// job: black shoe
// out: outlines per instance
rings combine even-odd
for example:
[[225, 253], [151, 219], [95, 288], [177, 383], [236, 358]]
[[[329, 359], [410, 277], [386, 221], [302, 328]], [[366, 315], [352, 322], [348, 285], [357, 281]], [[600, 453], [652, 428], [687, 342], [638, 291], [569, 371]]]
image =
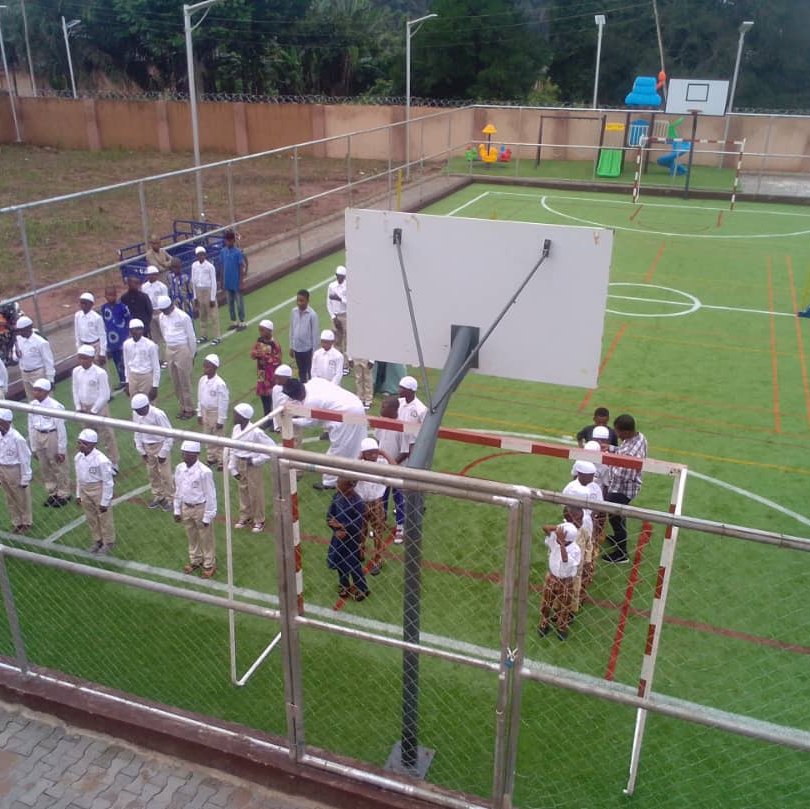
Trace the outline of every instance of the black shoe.
[[102, 541], [96, 541], [89, 549], [90, 553], [96, 554], [99, 552], [103, 545]]
[[569, 633], [568, 630], [559, 630], [559, 628], [556, 632], [557, 637], [561, 641], [565, 641], [568, 637]]
[[69, 504], [70, 498], [68, 497], [61, 497], [55, 496], [51, 505], [51, 508], [60, 508], [65, 506]]
[[629, 562], [629, 557], [625, 554], [617, 554], [614, 553], [610, 554], [605, 554], [601, 557], [602, 561], [614, 564], [625, 564]]
[[51, 495], [41, 504], [45, 507], [55, 507], [57, 500], [56, 496]]
[[550, 631], [550, 626], [544, 626], [546, 627], [540, 626], [537, 627], [537, 634], [541, 637], [546, 637]]
[[336, 486], [332, 486], [326, 485], [320, 482], [313, 483], [313, 489], [318, 490], [332, 490], [336, 489]]

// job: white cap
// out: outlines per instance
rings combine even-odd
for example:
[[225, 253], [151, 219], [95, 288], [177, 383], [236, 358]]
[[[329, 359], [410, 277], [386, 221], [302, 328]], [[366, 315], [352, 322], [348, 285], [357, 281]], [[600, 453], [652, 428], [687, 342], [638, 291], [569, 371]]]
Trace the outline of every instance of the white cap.
[[23, 315], [17, 319], [15, 326], [16, 330], [21, 330], [33, 325], [33, 321], [30, 317]]
[[346, 267], [342, 265], [340, 265], [336, 268], [335, 272], [337, 275], [341, 275], [345, 277], [347, 273]]
[[601, 446], [598, 441], [592, 440], [585, 443], [582, 448], [586, 450], [601, 452]]
[[408, 390], [415, 391], [418, 389], [418, 385], [417, 381], [414, 377], [410, 376], [406, 376], [401, 378], [399, 382], [399, 386]]
[[592, 475], [596, 473], [596, 468], [594, 464], [588, 461], [578, 460], [574, 465], [573, 469], [575, 474]]
[[281, 376], [284, 377], [292, 377], [292, 370], [290, 366], [285, 364], [282, 364], [277, 367], [275, 371], [275, 377]]
[[48, 391], [52, 391], [52, 385], [50, 381], [46, 378], [40, 378], [35, 381], [32, 386], [34, 388], [43, 390]]
[[360, 450], [362, 452], [370, 451], [379, 449], [379, 444], [374, 438], [368, 437], [361, 441]]
[[80, 295], [79, 300], [82, 301], [87, 301], [91, 303], [95, 303], [95, 299], [93, 293], [85, 292]]
[[244, 418], [249, 420], [253, 417], [254, 411], [253, 407], [249, 404], [245, 403], [238, 403], [234, 408], [235, 412], [236, 412]]
[[145, 273], [145, 275], [149, 276], [151, 275], [155, 275], [159, 274], [159, 270], [156, 266], [152, 265], [150, 265], [146, 268]]
[[564, 533], [567, 545], [577, 540], [578, 530], [574, 524], [570, 523], [564, 523]]
[[95, 348], [91, 345], [84, 344], [78, 349], [77, 354], [80, 356], [95, 357]]
[[195, 248], [195, 254], [202, 254], [206, 253], [206, 248], [203, 246], [199, 246]]
[[598, 425], [593, 428], [592, 434], [592, 438], [595, 439], [608, 440], [610, 437], [610, 432], [608, 427], [602, 425]]
[[129, 322], [129, 328], [132, 329], [137, 328], [141, 328], [141, 329], [145, 328], [144, 324], [142, 320], [138, 318], [132, 318]]
[[220, 367], [220, 359], [218, 355], [212, 353], [204, 357], [204, 362], [208, 362], [218, 368]]
[[200, 443], [196, 441], [186, 440], [181, 443], [181, 451], [184, 452], [196, 453], [200, 453], [201, 447]]
[[8, 422], [12, 422], [13, 418], [13, 415], [11, 410], [3, 408], [4, 409], [0, 409], [0, 421]]
[[168, 308], [172, 305], [172, 299], [165, 295], [158, 296], [157, 304], [157, 308], [161, 310]]
[[320, 337], [321, 340], [334, 341], [335, 337], [333, 331], [326, 329], [321, 332]]
[[268, 319], [264, 319], [260, 321], [259, 326], [261, 328], [267, 329], [271, 331], [274, 329], [274, 325], [272, 321]]
[[138, 393], [133, 396], [131, 402], [131, 406], [132, 410], [137, 410], [149, 405], [149, 399], [147, 395], [142, 393]]
[[78, 440], [87, 443], [98, 443], [98, 435], [96, 431], [88, 428], [84, 429], [79, 433]]

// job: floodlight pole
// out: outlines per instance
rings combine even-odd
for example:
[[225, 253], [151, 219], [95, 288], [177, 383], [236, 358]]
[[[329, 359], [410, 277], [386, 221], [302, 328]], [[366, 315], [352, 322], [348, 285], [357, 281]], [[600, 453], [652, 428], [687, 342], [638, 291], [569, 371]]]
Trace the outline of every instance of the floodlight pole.
[[[2, 30], [2, 26], [0, 24], [0, 55], [2, 59], [3, 70], [10, 102], [15, 132], [16, 142], [21, 142], [21, 138], [19, 124], [17, 116], [13, 89], [11, 83], [11, 79], [8, 68]], [[0, 5], [0, 11], [7, 9], [7, 5]]]
[[594, 21], [598, 28], [597, 52], [596, 57], [595, 75], [592, 106], [593, 110], [597, 108], [597, 101], [599, 80], [603, 30], [607, 17], [603, 14], [594, 15]]
[[27, 17], [25, 4], [25, 0], [20, 0], [21, 6], [21, 11], [28, 66], [32, 92], [33, 96], [37, 98], [37, 91], [33, 66], [33, 62], [31, 54]]
[[67, 56], [72, 93], [74, 100], [78, 98], [77, 93], [73, 66], [69, 38], [69, 32], [81, 23], [81, 19], [76, 19], [66, 22], [65, 16], [61, 16], [61, 21]]
[[195, 171], [195, 177], [198, 217], [203, 221], [205, 217], [204, 211], [202, 177], [199, 169], [201, 164], [195, 69], [194, 64], [192, 31], [203, 21], [201, 20], [192, 28], [191, 17], [195, 12], [208, 8], [219, 0], [206, 0], [192, 5], [183, 4], [184, 25], [187, 65], [187, 71], [193, 146]]
[[[726, 109], [724, 136], [723, 140], [727, 143], [729, 134], [730, 122], [730, 114], [733, 109], [741, 60], [746, 33], [754, 26], [754, 21], [743, 21], [739, 27], [739, 36], [735, 64], [729, 96], [728, 105]], [[723, 148], [725, 151], [725, 144]]]
[[411, 96], [411, 39], [419, 30], [412, 31], [412, 28], [430, 19], [438, 17], [436, 13], [432, 13], [410, 21], [406, 19], [406, 109], [405, 132], [405, 161], [406, 165], [405, 172], [406, 179], [410, 179], [410, 118]]

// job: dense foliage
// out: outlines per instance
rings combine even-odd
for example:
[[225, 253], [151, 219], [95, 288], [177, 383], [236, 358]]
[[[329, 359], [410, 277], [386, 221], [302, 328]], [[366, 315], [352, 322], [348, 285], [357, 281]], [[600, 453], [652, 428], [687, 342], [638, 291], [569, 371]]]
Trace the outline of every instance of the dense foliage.
[[[592, 92], [597, 33], [594, 13], [606, 13], [599, 101], [619, 105], [636, 75], [657, 73], [661, 65], [652, 0], [633, 0], [612, 6], [605, 0], [221, 0], [206, 12], [195, 13], [194, 45], [201, 91], [210, 93], [364, 95], [403, 95], [405, 87], [405, 21], [433, 11], [440, 16], [412, 29], [412, 90], [415, 97], [522, 100], [540, 102], [588, 103]], [[182, 0], [10, 0], [2, 20], [11, 63], [23, 71], [27, 69], [20, 11], [26, 5], [35, 69], [41, 84], [64, 90], [69, 82], [60, 16], [83, 21], [71, 34], [71, 45], [79, 86], [85, 90], [124, 88], [131, 91], [183, 92], [187, 90]], [[807, 33], [810, 28], [810, 4], [805, 0], [657, 0], [664, 64], [670, 77], [730, 78], [736, 54], [739, 22], [749, 18], [757, 23], [746, 39], [736, 106], [793, 109], [808, 106], [805, 78], [810, 67]]]

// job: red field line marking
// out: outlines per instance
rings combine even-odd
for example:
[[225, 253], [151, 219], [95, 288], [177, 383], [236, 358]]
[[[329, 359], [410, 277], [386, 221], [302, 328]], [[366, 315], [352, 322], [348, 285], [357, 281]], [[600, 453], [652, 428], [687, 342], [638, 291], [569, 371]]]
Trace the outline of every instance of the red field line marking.
[[[810, 423], [810, 385], [805, 357], [803, 338], [800, 321], [800, 318], [796, 317], [794, 321], [800, 365], [805, 404], [806, 416], [809, 425]], [[794, 278], [792, 257], [789, 254], [786, 259], [792, 307], [794, 311], [798, 311], [798, 307], [795, 283]]]
[[620, 652], [632, 600], [639, 575], [639, 569], [643, 556], [644, 550], [652, 535], [652, 525], [646, 522], [642, 526], [626, 588], [624, 600], [621, 607], [616, 631], [610, 653], [607, 667], [604, 678], [609, 681], [613, 680]]
[[[391, 529], [381, 549], [381, 555], [393, 542], [395, 535], [394, 529]], [[342, 610], [346, 603], [346, 599], [339, 597], [333, 607], [334, 612]], [[364, 565], [363, 570], [364, 575], [368, 575], [373, 564], [373, 558]]]
[[643, 207], [643, 205], [638, 205], [634, 211], [629, 217], [629, 221], [634, 221], [635, 219], [640, 213]]
[[[598, 372], [599, 377], [606, 367], [628, 327], [628, 323], [622, 323], [618, 331], [611, 342], [599, 367]], [[590, 389], [585, 395], [579, 405], [578, 410], [580, 413], [587, 407], [596, 389]]]
[[501, 451], [503, 452], [494, 453], [474, 460], [469, 463], [458, 473], [462, 476], [466, 476], [470, 470], [479, 464], [504, 455], [524, 455], [526, 454], [516, 451]]
[[772, 263], [772, 258], [768, 255], [767, 262], [768, 302], [770, 326], [770, 348], [772, 372], [772, 388], [774, 428], [774, 432], [781, 433], [781, 418], [778, 373], [778, 359], [774, 302]]
[[652, 261], [648, 270], [644, 278], [644, 283], [651, 283], [652, 279], [665, 250], [666, 242], [662, 241], [655, 256]]

